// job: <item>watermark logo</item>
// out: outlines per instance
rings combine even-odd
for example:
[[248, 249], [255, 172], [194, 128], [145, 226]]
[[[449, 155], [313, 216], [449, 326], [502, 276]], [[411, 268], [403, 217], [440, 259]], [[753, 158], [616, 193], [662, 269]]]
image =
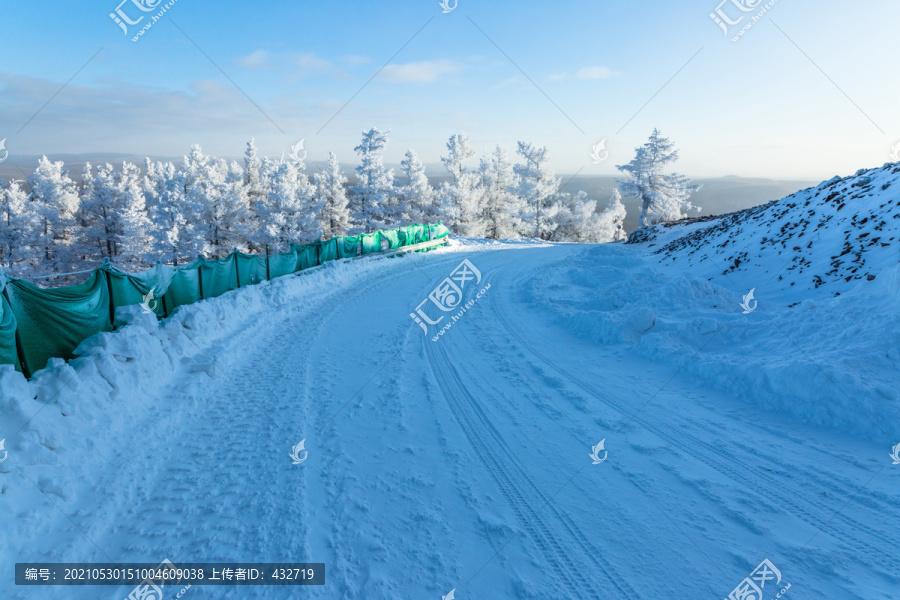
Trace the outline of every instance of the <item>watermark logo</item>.
[[[742, 297], [743, 299], [740, 305], [743, 309], [743, 314], [750, 314], [757, 308], [758, 302], [754, 300], [755, 287], [750, 292]], [[752, 307], [750, 304], [752, 301]]]
[[[144, 33], [151, 28], [178, 0], [169, 0], [165, 5], [161, 6], [163, 0], [122, 0], [116, 8], [109, 16], [122, 30], [125, 36], [129, 36], [129, 26], [134, 26], [140, 24], [148, 15], [142, 15], [140, 12], [147, 13], [159, 10], [154, 16], [149, 14], [149, 19], [131, 40], [133, 42], [137, 42]], [[138, 17], [133, 21], [122, 7], [128, 4], [133, 5], [140, 13], [131, 13]]]
[[[723, 0], [709, 16], [722, 30], [726, 37], [734, 33], [731, 39], [732, 42], [736, 42], [772, 8], [778, 0], [769, 0], [763, 6], [763, 0]], [[736, 31], [731, 28], [739, 26], [741, 27]], [[725, 9], [726, 5], [730, 4], [731, 8]], [[756, 14], [750, 15], [754, 10]]]
[[592, 151], [590, 155], [595, 165], [596, 164], [600, 164], [607, 160], [609, 156], [609, 152], [606, 150], [605, 145], [607, 140], [605, 138], [597, 144], [592, 147]]
[[[767, 583], [774, 581], [775, 586], [780, 585], [782, 578], [781, 572], [766, 558], [758, 567], [733, 590], [725, 600], [763, 600], [763, 591]], [[774, 598], [780, 598], [790, 589], [791, 585], [789, 582]]]
[[0, 156], [0, 163], [4, 162], [8, 157], [9, 154], [5, 147], [6, 141], [7, 138], [3, 138], [0, 142], [0, 152], [2, 152], [2, 156]]
[[142, 296], [142, 300], [141, 305], [143, 311], [149, 314], [155, 314], [158, 303], [155, 297], [155, 290], [151, 289], [149, 293]]
[[[608, 455], [608, 451], [605, 450], [605, 438], [596, 445], [592, 447], [592, 451], [589, 456], [593, 461], [592, 465], [597, 465], [607, 460]], [[604, 452], [602, 459], [599, 455], [600, 450]]]
[[302, 139], [296, 144], [291, 148], [290, 156], [294, 161], [299, 163], [303, 163], [307, 157], [307, 153], [308, 154], [304, 148], [305, 139], [306, 138]]
[[446, 595], [442, 596], [442, 600], [455, 600], [455, 588], [454, 588]]
[[[0, 440], [0, 451], [2, 451], [2, 457], [0, 457], [0, 463], [4, 462], [7, 458], [9, 452], [5, 450], [5, 438], [2, 440]], [[900, 448], [900, 445], [898, 445], [898, 448]]]
[[308, 451], [305, 450], [305, 445], [306, 437], [300, 443], [292, 447], [292, 451], [290, 456], [293, 460], [293, 464], [295, 465], [303, 463], [308, 457]]
[[[892, 149], [890, 154], [890, 158], [895, 162], [900, 162], [900, 142], [898, 142]], [[0, 150], [3, 146], [1, 140], [0, 142]], [[1, 163], [3, 159], [0, 159]]]
[[109, 15], [123, 31], [124, 35], [128, 36], [128, 30], [127, 25], [137, 25], [144, 19], [143, 15], [132, 21], [127, 14], [123, 11], [122, 6], [130, 2], [141, 11], [148, 12], [155, 10], [162, 0], [123, 0], [116, 8], [114, 12]]
[[457, 8], [458, 4], [458, 0], [453, 0], [452, 5], [449, 0], [442, 0], [439, 4], [443, 10], [443, 14], [446, 14], [452, 12]]
[[[892, 448], [892, 454], [890, 455], [893, 460], [893, 465], [897, 465], [900, 464], [900, 444], [899, 444]], [[2, 449], [2, 442], [0, 442], [0, 449]]]
[[[153, 570], [154, 576], [144, 580], [142, 583], [135, 587], [125, 600], [163, 600], [164, 594], [163, 588], [167, 582], [172, 584], [175, 578], [169, 575], [175, 575], [178, 571], [174, 564], [166, 559]], [[169, 572], [167, 576], [163, 571]], [[182, 581], [179, 577], [178, 582]]]
[[454, 271], [437, 286], [416, 308], [415, 313], [410, 313], [410, 317], [421, 327], [425, 336], [429, 335], [428, 325], [436, 326], [442, 322], [447, 315], [443, 315], [436, 319], [431, 319], [422, 306], [429, 301], [441, 311], [446, 313], [456, 311], [455, 315], [450, 315], [450, 320], [431, 340], [436, 341], [473, 306], [491, 286], [489, 284], [480, 290], [475, 297], [463, 305], [462, 302], [465, 288], [479, 285], [482, 279], [481, 273], [468, 259], [464, 259]]

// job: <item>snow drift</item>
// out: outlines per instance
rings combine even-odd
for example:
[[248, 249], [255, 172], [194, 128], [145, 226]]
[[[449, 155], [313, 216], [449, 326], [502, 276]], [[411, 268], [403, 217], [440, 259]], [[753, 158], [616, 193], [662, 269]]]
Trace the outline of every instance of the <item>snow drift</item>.
[[[597, 249], [557, 272], [550, 281], [531, 281], [529, 296], [535, 303], [550, 302], [560, 322], [575, 333], [601, 343], [628, 342], [640, 356], [673, 363], [714, 386], [733, 393], [768, 410], [781, 411], [812, 423], [853, 434], [894, 439], [900, 434], [900, 317], [897, 313], [900, 280], [900, 165], [890, 164], [845, 178], [837, 178], [769, 204], [719, 217], [708, 217], [654, 226], [634, 233], [626, 247]], [[743, 315], [742, 298], [753, 288], [756, 303], [752, 312]], [[594, 282], [612, 279], [620, 285], [597, 287]]]

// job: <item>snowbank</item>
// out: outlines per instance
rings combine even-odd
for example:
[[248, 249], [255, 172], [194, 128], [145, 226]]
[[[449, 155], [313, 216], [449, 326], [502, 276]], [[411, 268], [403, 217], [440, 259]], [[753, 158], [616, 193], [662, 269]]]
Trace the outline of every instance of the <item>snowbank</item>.
[[[900, 259], [900, 165], [887, 165], [843, 179], [837, 178], [784, 199], [734, 214], [654, 227], [635, 235], [628, 246], [609, 245], [588, 251], [582, 258], [557, 270], [549, 280], [529, 283], [529, 299], [537, 305], [550, 306], [558, 323], [572, 332], [598, 343], [626, 343], [641, 356], [673, 364], [720, 389], [730, 392], [766, 410], [778, 411], [824, 427], [885, 441], [900, 439]], [[752, 288], [755, 299], [747, 315], [739, 303]]]
[[[412, 255], [399, 259], [377, 257], [355, 261], [336, 261], [290, 276], [228, 292], [221, 296], [178, 308], [168, 319], [159, 322], [139, 306], [121, 307], [116, 315], [118, 330], [88, 337], [75, 351], [76, 358], [68, 362], [55, 358], [29, 381], [7, 364], [0, 367], [0, 439], [6, 439], [7, 460], [0, 464], [0, 511], [4, 516], [4, 537], [17, 540], [18, 548], [29, 548], [28, 541], [46, 533], [49, 499], [67, 515], [79, 495], [93, 493], [79, 484], [96, 480], [96, 464], [111, 464], [109, 458], [120, 451], [107, 442], [134, 428], [134, 436], [145, 435], [136, 425], [172, 417], [173, 410], [159, 402], [197, 402], [172, 387], [185, 372], [205, 372], [211, 376], [227, 377], [229, 365], [215, 347], [232, 336], [268, 326], [267, 314], [288, 311], [300, 314], [346, 291], [354, 281], [396, 268], [399, 260], [425, 260], [424, 256]], [[97, 459], [85, 465], [69, 457], [90, 455]], [[0, 561], [8, 559], [9, 545], [0, 551]], [[232, 360], [242, 359], [232, 352]]]

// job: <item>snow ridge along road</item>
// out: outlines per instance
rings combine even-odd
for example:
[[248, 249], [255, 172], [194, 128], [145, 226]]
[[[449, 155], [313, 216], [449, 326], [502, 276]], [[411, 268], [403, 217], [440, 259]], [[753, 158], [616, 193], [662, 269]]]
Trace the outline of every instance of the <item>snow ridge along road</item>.
[[[345, 263], [225, 295], [186, 309], [160, 326], [131, 314], [132, 324], [88, 341], [72, 366], [57, 364], [26, 387], [9, 372], [0, 372], [0, 407], [16, 430], [37, 413], [18, 436], [7, 435], [10, 460], [0, 464], [0, 504], [6, 541], [0, 552], [5, 564], [28, 561], [325, 562], [326, 586], [305, 589], [192, 587], [182, 598], [440, 598], [455, 588], [455, 598], [724, 598], [766, 557], [782, 572], [786, 597], [896, 598], [900, 582], [895, 560], [900, 494], [883, 442], [809, 423], [772, 403], [763, 411], [752, 389], [743, 394], [644, 347], [657, 331], [694, 318], [675, 303], [668, 312], [648, 298], [653, 318], [642, 324], [638, 296], [621, 305], [591, 296], [590, 290], [622, 290], [623, 270], [633, 275], [626, 288], [657, 281], [659, 268], [640, 247], [461, 242], [427, 254]], [[408, 315], [466, 257], [483, 275], [463, 293], [492, 286], [436, 343]], [[129, 589], [78, 587], [18, 588], [0, 580], [1, 598], [126, 598]], [[722, 301], [722, 288], [712, 284], [696, 287], [697, 301], [723, 322], [740, 309]], [[76, 380], [45, 406], [27, 397], [75, 374]], [[609, 459], [596, 466], [587, 454], [603, 438]], [[296, 466], [288, 454], [304, 438], [308, 459]], [[736, 343], [726, 361], [750, 350]]]

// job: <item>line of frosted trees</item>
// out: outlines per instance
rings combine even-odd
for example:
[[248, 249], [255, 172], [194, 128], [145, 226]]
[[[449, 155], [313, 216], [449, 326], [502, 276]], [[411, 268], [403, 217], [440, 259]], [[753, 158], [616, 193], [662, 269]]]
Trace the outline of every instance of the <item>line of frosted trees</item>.
[[414, 150], [407, 151], [398, 174], [385, 167], [382, 157], [390, 133], [374, 128], [364, 133], [356, 152], [360, 157], [356, 185], [349, 185], [333, 152], [324, 169], [309, 176], [301, 157], [261, 158], [251, 138], [242, 164], [206, 155], [195, 144], [180, 165], [146, 159], [143, 171], [136, 164], [85, 166], [79, 178], [72, 178], [62, 163], [43, 158], [26, 181], [0, 182], [0, 267], [16, 275], [60, 273], [94, 266], [106, 258], [123, 268], [138, 269], [160, 261], [174, 266], [202, 254], [209, 257], [225, 256], [235, 248], [245, 252], [282, 251], [292, 244], [414, 223], [443, 221], [456, 235], [497, 239], [528, 237], [554, 241], [605, 242], [616, 239], [626, 212], [617, 190], [603, 210], [583, 192], [566, 193], [548, 165], [548, 149], [519, 141], [516, 164], [501, 146], [472, 169], [468, 166], [475, 154], [466, 135], [452, 135], [442, 161], [450, 177], [436, 189], [429, 183], [424, 166]]

